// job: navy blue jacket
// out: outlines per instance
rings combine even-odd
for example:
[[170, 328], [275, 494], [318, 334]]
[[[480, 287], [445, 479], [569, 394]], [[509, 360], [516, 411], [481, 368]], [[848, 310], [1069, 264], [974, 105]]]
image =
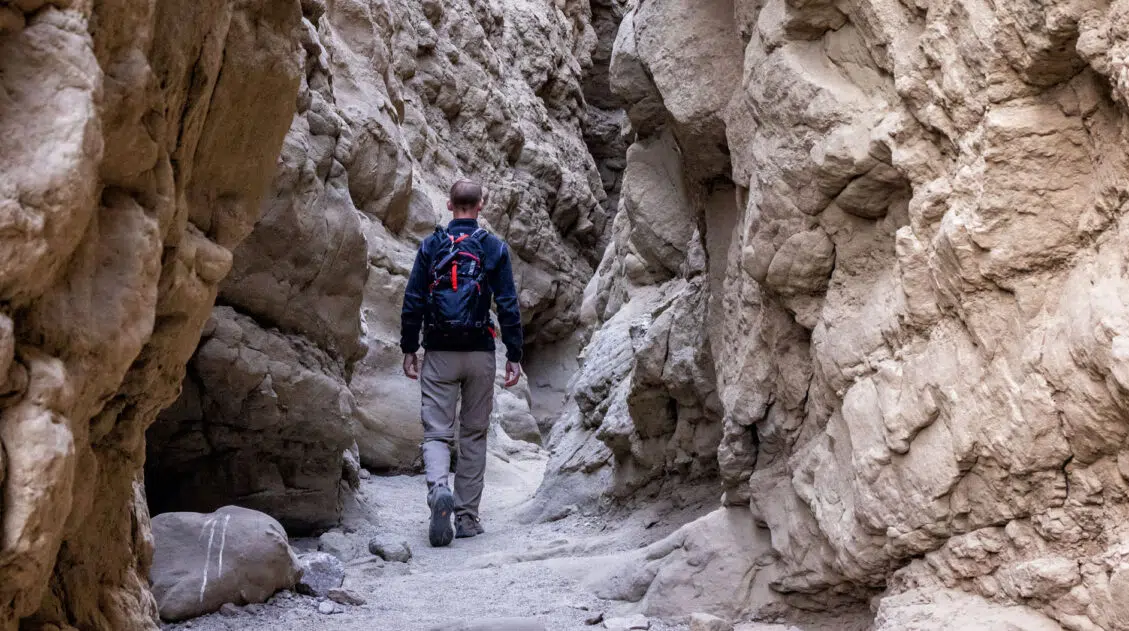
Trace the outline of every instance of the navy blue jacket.
[[[434, 233], [421, 243], [404, 295], [401, 328], [401, 350], [406, 354], [416, 353], [420, 346], [420, 331], [424, 331], [423, 347], [427, 350], [460, 351], [495, 351], [495, 341], [489, 330], [483, 329], [482, 333], [455, 345], [445, 340], [428, 340], [425, 327], [426, 305], [432, 257], [440, 237]], [[520, 362], [522, 358], [523, 336], [519, 304], [512, 271], [509, 251], [505, 241], [489, 233], [483, 241], [487, 286], [479, 303], [478, 321], [491, 321], [489, 313], [491, 298], [496, 302], [502, 340], [506, 348], [507, 361]], [[455, 219], [448, 224], [448, 233], [455, 236], [472, 233], [479, 227], [475, 219]]]

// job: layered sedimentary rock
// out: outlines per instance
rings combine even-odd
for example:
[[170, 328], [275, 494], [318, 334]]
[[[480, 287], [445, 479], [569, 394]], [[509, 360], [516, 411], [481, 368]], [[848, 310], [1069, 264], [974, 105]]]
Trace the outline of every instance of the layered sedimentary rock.
[[592, 502], [604, 492], [623, 499], [642, 490], [712, 478], [717, 472], [722, 417], [711, 338], [720, 336], [719, 319], [724, 273], [713, 259], [725, 254], [737, 214], [721, 112], [741, 73], [740, 41], [726, 3], [679, 3], [647, 3], [626, 13], [618, 30], [608, 68], [610, 89], [626, 110], [625, 131], [635, 139], [627, 151], [618, 208], [604, 256], [586, 290], [581, 314], [591, 335], [581, 355], [581, 366], [569, 385], [569, 405], [552, 430], [553, 459], [540, 499], [531, 509], [531, 516], [555, 514], [561, 504]]
[[[611, 64], [612, 85], [624, 100], [634, 131], [612, 243], [583, 311], [594, 328], [572, 389], [571, 409], [554, 434], [556, 475], [547, 480], [542, 497], [621, 491], [623, 482], [669, 475], [682, 452], [698, 463], [716, 457], [726, 503], [749, 507], [770, 531], [780, 573], [772, 586], [797, 605], [820, 606], [920, 588], [953, 587], [1004, 604], [1034, 607], [1068, 629], [1129, 629], [1121, 608], [1126, 567], [1121, 534], [1127, 508], [1125, 344], [1127, 325], [1123, 207], [1129, 179], [1121, 137], [1126, 127], [1123, 46], [1125, 20], [1121, 5], [995, 3], [855, 3], [650, 0], [628, 12], [621, 25]], [[694, 455], [687, 451], [672, 354], [655, 380], [647, 338], [670, 310], [693, 314], [709, 342], [695, 346], [702, 380], [694, 380], [705, 424], [720, 427], [720, 442]], [[679, 411], [656, 432], [654, 407], [631, 407], [647, 398], [676, 400]], [[725, 191], [711, 207], [709, 191]]]
[[254, 224], [293, 110], [300, 70], [296, 33], [300, 15], [299, 2], [258, 0], [53, 2], [25, 0], [0, 4], [0, 287], [0, 566], [0, 629], [155, 629], [156, 605], [146, 587], [151, 547], [148, 514], [138, 480], [144, 457], [144, 430], [175, 397], [221, 281], [231, 266], [232, 251]]
[[[150, 433], [149, 489], [154, 510], [208, 510], [232, 502], [269, 512], [294, 532], [330, 526], [339, 517], [344, 452], [355, 447], [362, 465], [379, 470], [407, 469], [419, 462], [419, 389], [402, 375], [399, 342], [400, 301], [419, 241], [446, 219], [446, 190], [459, 176], [481, 179], [490, 194], [483, 221], [512, 246], [527, 338], [533, 344], [551, 342], [575, 331], [582, 293], [602, 250], [609, 214], [604, 200], [619, 193], [615, 161], [599, 170], [584, 138], [601, 137], [615, 118], [614, 102], [590, 116], [583, 97], [584, 81], [611, 47], [601, 49], [584, 2], [353, 1], [304, 3], [300, 31], [304, 71], [295, 115], [260, 222], [237, 252], [207, 333], [191, 365], [181, 400]], [[527, 388], [498, 394], [498, 417], [507, 431], [525, 440], [540, 442]], [[614, 159], [620, 130], [614, 124], [604, 155]], [[613, 6], [602, 26], [619, 23]]]

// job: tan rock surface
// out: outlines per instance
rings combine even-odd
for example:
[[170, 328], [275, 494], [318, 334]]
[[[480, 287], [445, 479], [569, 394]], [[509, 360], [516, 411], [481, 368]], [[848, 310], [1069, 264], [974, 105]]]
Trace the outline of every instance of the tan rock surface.
[[0, 629], [33, 628], [138, 629], [154, 627], [156, 607], [146, 583], [151, 550], [148, 514], [137, 480], [144, 457], [144, 431], [160, 409], [172, 402], [221, 280], [231, 266], [231, 249], [250, 232], [290, 116], [300, 71], [294, 30], [300, 17], [298, 2], [117, 2], [6, 3], [0, 13], [0, 172], [0, 299], [2, 303], [0, 431], [4, 466], [0, 556]]
[[[1125, 122], [1120, 8], [1091, 5], [822, 3], [793, 1], [696, 3], [656, 0], [633, 6], [620, 25], [609, 72], [635, 131], [611, 243], [585, 295], [584, 322], [592, 330], [566, 411], [553, 431], [554, 459], [540, 497], [544, 507], [620, 491], [624, 477], [658, 480], [643, 443], [659, 414], [624, 403], [670, 396], [669, 364], [632, 399], [630, 375], [647, 370], [648, 317], [661, 312], [660, 300], [705, 271], [706, 312], [698, 317], [710, 348], [705, 393], [716, 388], [717, 461], [727, 504], [751, 506], [756, 519], [770, 529], [780, 572], [772, 587], [796, 605], [829, 608], [935, 582], [1022, 612], [1035, 608], [1067, 629], [1129, 629], [1114, 605], [1122, 577], [1119, 535], [1126, 507], [1121, 332], [1129, 323], [1123, 303], [1125, 160], [1118, 139]], [[665, 139], [674, 139], [664, 182], [631, 162]], [[696, 244], [706, 261], [676, 266], [678, 248]], [[676, 431], [657, 450], [671, 456], [679, 453]], [[919, 628], [943, 628], [944, 618], [925, 616]], [[709, 195], [720, 190], [732, 201], [711, 205]], [[642, 226], [640, 210], [658, 219]], [[637, 190], [655, 200], [641, 207]]]

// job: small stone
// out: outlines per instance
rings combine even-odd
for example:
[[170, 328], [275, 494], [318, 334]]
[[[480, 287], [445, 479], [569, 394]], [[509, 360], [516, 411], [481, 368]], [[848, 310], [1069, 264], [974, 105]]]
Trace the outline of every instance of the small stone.
[[366, 600], [354, 591], [342, 588], [336, 588], [329, 590], [327, 595], [329, 599], [340, 604], [347, 605], [358, 606], [366, 604]]
[[318, 609], [319, 613], [327, 615], [332, 614], [336, 611], [335, 605], [331, 602], [327, 601], [323, 601], [318, 605]]
[[650, 628], [650, 621], [644, 616], [640, 614], [635, 614], [630, 616], [614, 618], [604, 620], [604, 628], [614, 631], [646, 630]]
[[222, 615], [226, 617], [236, 617], [242, 615], [242, 611], [238, 607], [232, 603], [225, 603], [220, 607], [219, 612]]
[[359, 553], [357, 542], [343, 532], [336, 530], [332, 530], [321, 535], [318, 539], [317, 550], [323, 552], [330, 554], [347, 563], [358, 557]]
[[299, 564], [302, 570], [302, 575], [297, 585], [298, 592], [314, 596], [325, 596], [329, 590], [341, 586], [345, 577], [345, 566], [336, 556], [322, 552], [314, 552], [299, 557]]
[[604, 621], [604, 614], [601, 612], [589, 617], [585, 619], [585, 624], [589, 626], [593, 626], [599, 624]]
[[359, 473], [359, 477], [363, 480], [367, 480], [371, 478], [372, 474], [366, 469], [362, 468]]
[[393, 562], [407, 563], [411, 559], [412, 555], [410, 548], [405, 540], [387, 536], [377, 536], [370, 540], [369, 547], [370, 552], [386, 561]]
[[733, 631], [734, 627], [732, 624], [718, 617], [704, 613], [693, 613], [690, 619], [690, 631]]

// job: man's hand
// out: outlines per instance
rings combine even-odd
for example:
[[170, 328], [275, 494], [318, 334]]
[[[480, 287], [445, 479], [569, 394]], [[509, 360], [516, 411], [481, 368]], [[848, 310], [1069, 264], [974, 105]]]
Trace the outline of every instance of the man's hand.
[[404, 355], [403, 368], [405, 375], [411, 379], [417, 380], [419, 376], [419, 357], [414, 353]]
[[508, 388], [517, 384], [522, 374], [520, 363], [507, 361], [506, 366], [504, 387]]

